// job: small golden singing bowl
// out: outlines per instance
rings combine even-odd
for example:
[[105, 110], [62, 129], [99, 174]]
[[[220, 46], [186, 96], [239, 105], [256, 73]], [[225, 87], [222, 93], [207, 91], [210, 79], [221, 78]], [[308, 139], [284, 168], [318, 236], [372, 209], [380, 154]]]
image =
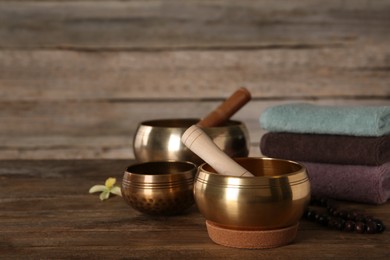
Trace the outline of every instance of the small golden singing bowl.
[[175, 215], [183, 212], [188, 209], [194, 204], [193, 189], [193, 183], [196, 172], [196, 165], [190, 162], [178, 161], [162, 161], [160, 162], [151, 162], [135, 164], [128, 167], [124, 174], [122, 184], [122, 195], [125, 201], [133, 208], [140, 212], [152, 215]]
[[256, 176], [254, 177], [234, 177], [216, 174], [213, 168], [204, 162], [199, 168], [194, 183], [194, 191], [195, 201], [199, 210], [208, 222], [223, 228], [242, 230], [266, 230], [281, 229], [296, 225], [303, 214], [306, 207], [310, 199], [310, 185], [306, 170], [303, 166], [295, 162], [286, 160], [267, 158], [255, 158], [239, 158], [235, 159], [239, 164]]
[[[176, 160], [179, 161], [191, 161], [198, 165], [205, 162], [185, 146], [181, 141], [182, 134], [191, 126], [199, 122], [199, 119], [163, 119], [161, 120], [153, 120], [140, 123], [134, 136], [133, 143], [133, 149], [136, 160], [140, 162]], [[203, 129], [216, 144], [222, 150], [231, 157], [248, 157], [250, 144], [248, 131], [244, 124], [238, 121], [230, 120], [223, 126], [203, 128]]]

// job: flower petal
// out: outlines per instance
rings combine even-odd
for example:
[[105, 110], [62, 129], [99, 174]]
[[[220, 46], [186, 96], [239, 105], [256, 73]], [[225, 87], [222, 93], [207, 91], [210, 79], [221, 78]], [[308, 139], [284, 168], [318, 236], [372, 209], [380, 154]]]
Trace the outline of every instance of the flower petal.
[[106, 186], [102, 185], [96, 185], [92, 186], [89, 190], [89, 193], [101, 192], [107, 189]]
[[99, 200], [103, 200], [102, 201], [109, 198], [109, 196], [110, 192], [107, 190], [105, 191], [104, 191], [100, 194], [99, 198], [101, 199]]
[[116, 178], [113, 178], [111, 177], [107, 179], [105, 183], [105, 186], [110, 189], [113, 187], [116, 182]]
[[112, 193], [118, 196], [122, 196], [121, 189], [120, 187], [116, 186], [115, 186], [109, 191]]

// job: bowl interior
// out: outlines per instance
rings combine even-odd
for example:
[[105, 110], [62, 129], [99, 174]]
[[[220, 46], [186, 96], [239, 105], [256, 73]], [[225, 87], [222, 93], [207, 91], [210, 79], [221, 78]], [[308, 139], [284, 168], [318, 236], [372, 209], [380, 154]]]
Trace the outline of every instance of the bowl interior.
[[193, 171], [196, 167], [193, 163], [189, 162], [173, 161], [162, 161], [160, 162], [149, 162], [137, 164], [130, 166], [127, 168], [127, 172], [132, 173], [130, 174], [149, 175], [163, 175], [174, 174], [187, 173]]
[[[295, 162], [286, 160], [270, 158], [235, 158], [234, 160], [250, 172], [256, 176], [271, 177], [281, 177], [285, 176], [292, 175], [305, 169], [303, 166]], [[211, 166], [207, 164], [203, 164], [200, 169], [211, 174], [217, 174], [220, 176], [224, 176], [218, 174]]]

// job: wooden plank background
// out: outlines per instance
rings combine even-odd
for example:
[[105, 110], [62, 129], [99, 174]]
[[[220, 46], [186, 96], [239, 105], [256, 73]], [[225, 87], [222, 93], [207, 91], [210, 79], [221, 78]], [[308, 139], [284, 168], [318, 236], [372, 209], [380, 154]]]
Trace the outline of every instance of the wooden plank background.
[[296, 102], [336, 105], [390, 105], [390, 0], [355, 0], [227, 1], [195, 0], [105, 1], [61, 0], [9, 1], [0, 0], [0, 159], [46, 159], [133, 158], [131, 144], [136, 126], [143, 120], [162, 118], [202, 117], [239, 87], [245, 86], [253, 93], [253, 100], [233, 117], [247, 124], [252, 142], [252, 155], [259, 155], [258, 143], [263, 132], [258, 122], [259, 115], [267, 107], [278, 104]]

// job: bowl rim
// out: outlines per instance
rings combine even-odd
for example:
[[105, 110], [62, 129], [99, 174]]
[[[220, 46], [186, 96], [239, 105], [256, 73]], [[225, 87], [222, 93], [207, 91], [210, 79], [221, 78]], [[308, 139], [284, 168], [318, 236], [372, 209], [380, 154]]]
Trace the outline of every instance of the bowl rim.
[[[192, 125], [195, 124], [201, 120], [201, 118], [197, 118], [194, 117], [190, 118], [166, 118], [156, 119], [146, 120], [139, 123], [139, 127], [143, 126], [143, 127], [164, 128], [164, 129], [171, 128], [176, 129], [187, 128]], [[206, 129], [221, 128], [223, 128], [235, 126], [241, 126], [245, 124], [242, 121], [229, 119], [228, 121], [227, 119], [228, 125], [224, 125], [212, 127], [206, 127]], [[189, 126], [171, 126], [155, 125], [158, 123], [164, 123], [164, 122], [173, 124], [175, 122], [182, 122], [181, 121], [186, 122], [184, 121], [189, 121]]]
[[[192, 173], [193, 171], [197, 169], [197, 165], [194, 163], [190, 161], [180, 160], [161, 160], [159, 161], [138, 162], [137, 162], [126, 167], [125, 171], [124, 172], [132, 175], [141, 176], [160, 176], [164, 177], [165, 176], [180, 175]], [[177, 163], [188, 165], [190, 168], [187, 170], [183, 171], [179, 171], [172, 173], [145, 173], [135, 172], [129, 171], [130, 168], [143, 167], [141, 166], [151, 165], [153, 164], [157, 166], [157, 165], [162, 164], [179, 164]]]
[[[235, 176], [220, 174], [203, 169], [207, 165], [211, 167], [208, 163], [203, 163], [198, 166], [198, 170], [196, 178], [197, 179], [201, 178], [198, 176], [202, 173], [209, 175], [213, 178], [232, 178], [240, 180], [245, 182], [245, 180], [248, 185], [252, 185], [248, 183], [251, 179], [262, 180], [275, 180], [285, 178], [289, 178], [294, 177], [297, 175], [304, 175], [295, 179], [291, 179], [290, 182], [297, 184], [304, 182], [308, 180], [307, 170], [304, 165], [295, 161], [277, 158], [265, 157], [257, 156], [259, 157], [242, 157], [232, 158], [236, 161], [245, 160], [252, 160], [273, 161], [277, 161], [285, 163], [292, 164], [300, 168], [294, 171], [280, 175], [266, 176], [256, 176], [252, 177], [244, 176]], [[253, 184], [254, 186], [258, 184]]]

